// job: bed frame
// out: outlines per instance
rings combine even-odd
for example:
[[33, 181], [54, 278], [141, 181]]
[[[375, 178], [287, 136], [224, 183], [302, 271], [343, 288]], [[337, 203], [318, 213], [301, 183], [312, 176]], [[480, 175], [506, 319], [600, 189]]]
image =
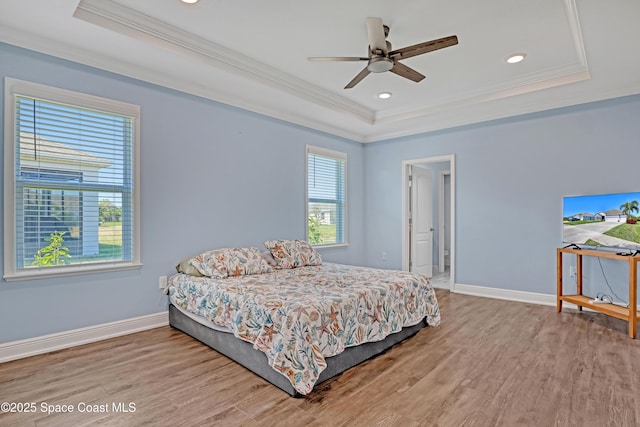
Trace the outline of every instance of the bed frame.
[[[296, 397], [302, 396], [293, 387], [286, 377], [269, 366], [265, 354], [254, 349], [251, 343], [236, 338], [233, 334], [214, 330], [199, 323], [184, 314], [173, 305], [169, 303], [169, 322], [171, 326], [191, 336], [240, 364], [290, 395]], [[326, 359], [327, 365], [326, 369], [320, 374], [316, 385], [333, 377], [356, 365], [381, 353], [398, 343], [414, 335], [421, 329], [428, 325], [425, 318], [419, 324], [404, 328], [400, 331], [390, 335], [381, 341], [362, 344], [358, 346], [346, 348], [344, 352]]]

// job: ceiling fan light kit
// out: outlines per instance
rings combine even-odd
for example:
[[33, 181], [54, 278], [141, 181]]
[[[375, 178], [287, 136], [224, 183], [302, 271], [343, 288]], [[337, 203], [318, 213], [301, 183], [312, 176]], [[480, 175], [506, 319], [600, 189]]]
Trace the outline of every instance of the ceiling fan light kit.
[[395, 66], [392, 59], [385, 57], [372, 57], [369, 61], [367, 68], [368, 72], [377, 73], [389, 71]]
[[371, 73], [380, 73], [388, 71], [415, 82], [423, 80], [425, 76], [398, 61], [458, 44], [458, 40], [456, 35], [446, 37], [425, 42], [392, 51], [391, 42], [385, 40], [389, 33], [389, 27], [383, 24], [381, 18], [369, 17], [367, 21], [367, 29], [369, 41], [369, 54], [368, 58], [360, 57], [307, 57], [311, 61], [368, 61], [367, 66], [345, 86], [345, 90], [352, 88]]

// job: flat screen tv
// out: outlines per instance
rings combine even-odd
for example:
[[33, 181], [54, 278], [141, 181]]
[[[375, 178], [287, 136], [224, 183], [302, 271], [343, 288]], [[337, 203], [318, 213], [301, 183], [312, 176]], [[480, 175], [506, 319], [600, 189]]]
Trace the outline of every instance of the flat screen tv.
[[630, 251], [640, 250], [640, 192], [634, 193], [623, 193], [576, 196], [568, 196], [563, 198], [563, 243], [577, 245], [581, 247], [609, 248]]

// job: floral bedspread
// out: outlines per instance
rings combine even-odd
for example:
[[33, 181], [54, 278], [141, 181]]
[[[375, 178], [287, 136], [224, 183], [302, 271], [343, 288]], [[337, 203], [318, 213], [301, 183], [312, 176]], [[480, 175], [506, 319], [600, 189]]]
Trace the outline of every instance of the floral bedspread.
[[440, 313], [435, 293], [426, 276], [411, 273], [325, 263], [321, 265], [279, 270], [268, 273], [216, 279], [176, 274], [169, 279], [169, 295], [172, 303], [188, 311], [204, 317], [217, 324], [231, 328], [235, 336], [253, 344], [254, 348], [265, 353], [271, 366], [288, 378], [295, 389], [302, 394], [308, 394], [326, 366], [325, 358], [339, 354], [347, 347], [382, 340], [388, 335], [400, 331], [403, 327], [418, 324], [425, 316], [430, 327], [440, 324]]

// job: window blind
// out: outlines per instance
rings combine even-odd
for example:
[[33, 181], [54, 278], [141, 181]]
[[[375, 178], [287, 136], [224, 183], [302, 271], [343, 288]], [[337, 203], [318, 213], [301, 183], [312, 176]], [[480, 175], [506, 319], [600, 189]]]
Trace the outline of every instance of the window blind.
[[346, 175], [346, 154], [316, 147], [307, 146], [307, 212], [308, 216], [307, 239], [311, 245], [330, 245], [346, 243], [346, 211], [345, 207], [346, 197], [345, 179]]
[[117, 114], [25, 96], [15, 96], [14, 157], [14, 188], [15, 266], [16, 270], [132, 261], [134, 256], [133, 150], [135, 117]]

